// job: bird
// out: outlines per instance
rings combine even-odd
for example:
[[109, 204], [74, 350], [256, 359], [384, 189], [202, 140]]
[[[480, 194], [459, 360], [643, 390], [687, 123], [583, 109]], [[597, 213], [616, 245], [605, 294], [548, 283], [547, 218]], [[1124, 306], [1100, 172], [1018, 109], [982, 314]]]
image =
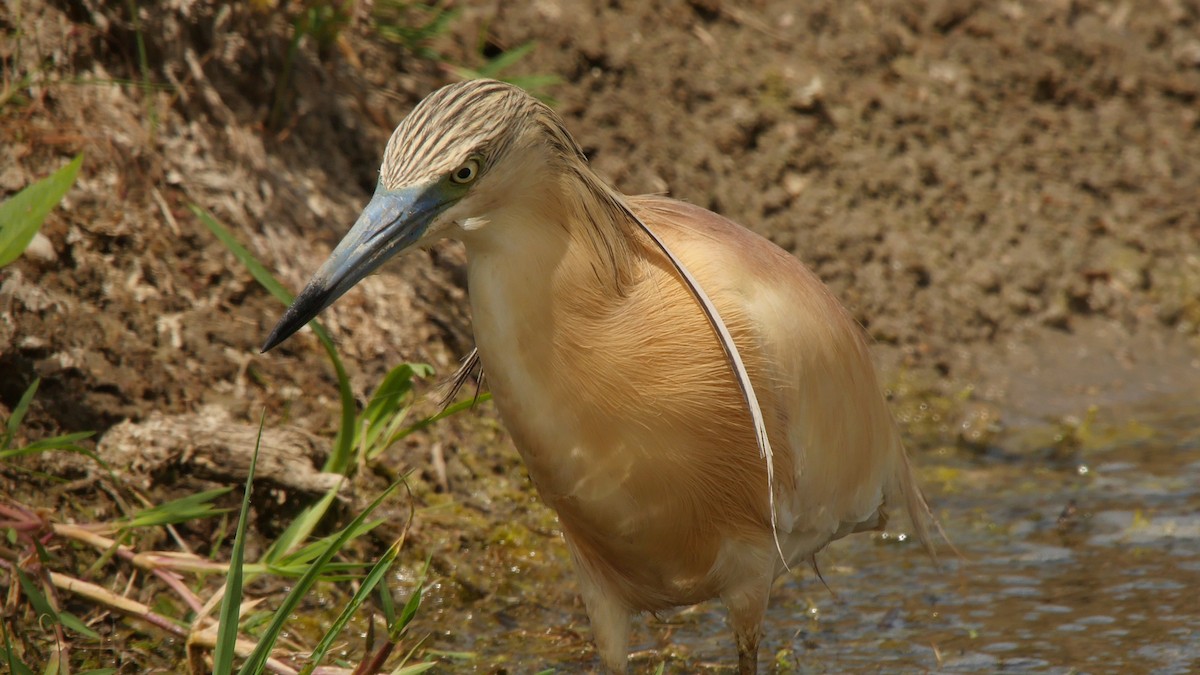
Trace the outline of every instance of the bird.
[[773, 580], [847, 534], [884, 528], [890, 507], [906, 509], [919, 542], [933, 555], [929, 524], [937, 525], [915, 476], [871, 359], [867, 334], [822, 281], [797, 258], [749, 229], [704, 208], [660, 195], [627, 196], [600, 178], [556, 111], [517, 86], [493, 80], [470, 80], [444, 86], [424, 98], [395, 129], [386, 146], [375, 192], [355, 223], [285, 312], [262, 347], [264, 353], [301, 328], [361, 280], [399, 252], [452, 237], [465, 245], [468, 294], [476, 349], [497, 409], [541, 499], [556, 512], [579, 584], [601, 667], [607, 673], [626, 673], [632, 617], [718, 598], [728, 611], [741, 675], [754, 672]]

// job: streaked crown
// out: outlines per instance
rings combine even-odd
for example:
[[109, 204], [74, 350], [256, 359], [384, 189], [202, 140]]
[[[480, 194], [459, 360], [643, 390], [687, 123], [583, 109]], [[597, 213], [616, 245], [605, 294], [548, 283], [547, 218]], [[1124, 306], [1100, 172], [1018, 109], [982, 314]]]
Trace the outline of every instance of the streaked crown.
[[493, 80], [473, 80], [445, 86], [423, 99], [395, 130], [386, 147], [380, 178], [385, 188], [392, 189], [435, 179], [454, 169], [471, 156], [480, 156], [483, 173], [496, 163], [529, 131], [540, 127], [549, 134], [552, 146], [568, 145], [573, 153], [582, 159], [582, 153], [563, 127], [560, 118], [545, 105], [516, 86]]

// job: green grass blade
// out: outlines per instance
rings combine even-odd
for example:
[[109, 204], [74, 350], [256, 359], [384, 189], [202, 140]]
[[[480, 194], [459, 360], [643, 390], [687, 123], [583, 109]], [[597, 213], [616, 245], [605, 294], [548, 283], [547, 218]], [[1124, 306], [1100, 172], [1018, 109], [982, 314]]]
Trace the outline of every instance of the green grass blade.
[[505, 70], [514, 65], [528, 54], [535, 48], [537, 42], [529, 41], [515, 48], [502, 52], [479, 67], [478, 72], [490, 78], [498, 78]]
[[434, 371], [430, 365], [405, 363], [391, 370], [380, 384], [360, 417], [361, 421], [358, 425], [360, 438], [356, 440], [355, 447], [364, 449], [367, 460], [373, 460], [391, 445], [398, 429], [402, 427], [412, 401], [414, 389], [414, 377], [430, 377]]
[[42, 450], [75, 448], [78, 442], [89, 438], [95, 435], [95, 431], [86, 431], [82, 432], [75, 432], [36, 441], [24, 447], [29, 449]]
[[229, 509], [218, 509], [211, 503], [214, 499], [231, 491], [233, 486], [228, 486], [193, 494], [140, 511], [132, 516], [125, 527], [127, 529], [146, 527], [153, 527], [184, 522], [195, 519], [213, 516], [228, 512]]
[[401, 660], [397, 667], [393, 672], [393, 675], [404, 673], [419, 673], [428, 670], [437, 665], [437, 661], [414, 664], [409, 664], [417, 650], [421, 648], [426, 640], [430, 636], [426, 636], [415, 642]]
[[396, 614], [395, 607], [389, 587], [385, 580], [383, 584], [379, 586], [379, 602], [381, 611], [386, 625], [390, 626], [396, 621]]
[[322, 573], [324, 568], [351, 538], [353, 534], [366, 519], [401, 483], [397, 482], [390, 486], [374, 500], [345, 527], [322, 555], [311, 565], [306, 573], [296, 583], [275, 613], [269, 626], [265, 629], [254, 650], [239, 671], [239, 675], [251, 675], [261, 672], [282, 630], [285, 623]]
[[409, 435], [425, 428], [445, 418], [472, 407], [479, 403], [491, 400], [491, 392], [485, 392], [476, 397], [464, 400], [451, 405], [431, 416], [418, 421], [410, 426], [400, 430], [390, 437], [385, 446], [389, 446]]
[[33, 445], [22, 448], [0, 451], [0, 461], [11, 459], [17, 457], [40, 453], [50, 450], [60, 450], [83, 455], [98, 462], [102, 460], [94, 453], [86, 449], [71, 445], [47, 447], [40, 445]]
[[19, 658], [12, 644], [7, 628], [7, 622], [0, 620], [0, 632], [3, 636], [4, 646], [3, 654], [4, 658], [0, 664], [7, 664], [9, 671], [13, 675], [34, 675], [34, 672]]
[[262, 558], [261, 562], [268, 565], [278, 564], [289, 555], [309, 537], [331, 506], [342, 486], [342, 481], [334, 486], [316, 503], [306, 508], [302, 512], [268, 548]]
[[63, 626], [92, 639], [98, 640], [102, 637], [89, 627], [79, 618], [68, 612], [61, 611], [56, 614]]
[[214, 654], [214, 675], [221, 675], [232, 672], [232, 666], [237, 638], [243, 587], [243, 567], [245, 555], [245, 543], [254, 474], [260, 447], [265, 415], [265, 408], [260, 418], [260, 424], [254, 452], [246, 481], [231, 557], [225, 591], [220, 608], [218, 633]]
[[[278, 567], [305, 567], [321, 557], [327, 548], [335, 544], [344, 531], [340, 531], [309, 543], [301, 548], [278, 561]], [[355, 539], [365, 534], [384, 522], [383, 518], [377, 520], [361, 522], [348, 532], [348, 539]]]
[[10, 443], [17, 430], [20, 426], [35, 394], [40, 383], [40, 378], [35, 378], [31, 384], [23, 394], [6, 423], [5, 433], [2, 444], [0, 442], [0, 450], [8, 449]]
[[369, 443], [371, 431], [395, 415], [403, 407], [403, 402], [414, 389], [414, 377], [427, 377], [433, 374], [433, 368], [425, 364], [402, 363], [391, 370], [384, 378], [376, 389], [362, 414], [362, 418], [367, 424]]
[[[363, 572], [369, 563], [337, 562], [329, 562], [321, 572], [318, 580], [331, 583], [355, 582], [363, 578]], [[290, 565], [278, 566], [246, 565], [247, 572], [266, 573], [282, 578], [297, 579], [301, 578], [309, 571], [309, 565]]]
[[23, 447], [4, 450], [0, 450], [0, 461], [16, 457], [54, 450], [66, 451], [84, 455], [103, 465], [102, 460], [92, 451], [77, 445], [77, 441], [89, 438], [96, 432], [77, 432], [70, 434], [39, 440]]
[[7, 265], [17, 258], [27, 247], [51, 210], [58, 204], [74, 182], [83, 160], [81, 153], [64, 167], [48, 177], [32, 184], [0, 204], [0, 267]]
[[15, 566], [13, 569], [24, 594], [39, 616], [39, 622], [45, 622], [45, 625], [55, 625], [58, 621], [58, 615], [48, 600], [30, 577], [19, 568]]
[[[426, 44], [431, 40], [449, 29], [451, 21], [457, 17], [459, 10], [446, 8], [440, 1], [428, 5], [397, 0], [381, 0], [374, 8], [372, 19], [376, 33], [385, 40], [401, 45], [419, 57], [433, 61], [443, 61], [442, 57]], [[415, 16], [414, 10], [419, 11], [424, 17]]]
[[[335, 369], [342, 411], [340, 427], [335, 442], [335, 447], [323, 470], [327, 472], [344, 473], [350, 467], [353, 454], [354, 429], [357, 411], [356, 404], [347, 373], [329, 333], [315, 320], [309, 324], [326, 351]], [[188, 205], [196, 216], [234, 255], [247, 269], [259, 284], [285, 305], [289, 305], [294, 298], [273, 275], [233, 235], [229, 230], [196, 204]]]
[[[247, 269], [255, 280], [283, 304], [288, 306], [294, 298], [271, 273], [267, 268], [260, 263], [251, 252], [242, 245], [226, 227], [197, 205], [192, 204], [188, 207], [201, 221], [234, 255]], [[314, 331], [318, 326], [314, 325]]]
[[312, 652], [300, 675], [311, 675], [316, 666], [320, 663], [349, 620], [365, 601], [391, 568], [400, 551], [403, 539], [397, 539], [384, 554], [362, 581], [357, 591], [335, 620]]

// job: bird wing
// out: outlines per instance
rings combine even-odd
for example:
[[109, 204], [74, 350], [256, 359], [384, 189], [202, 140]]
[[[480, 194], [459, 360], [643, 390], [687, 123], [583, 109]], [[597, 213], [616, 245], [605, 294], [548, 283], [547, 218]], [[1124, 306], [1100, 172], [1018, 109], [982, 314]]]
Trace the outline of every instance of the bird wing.
[[790, 474], [778, 481], [776, 500], [778, 527], [792, 540], [789, 562], [805, 558], [829, 541], [855, 531], [880, 527], [886, 520], [884, 504], [903, 504], [909, 511], [919, 538], [928, 546], [924, 523], [928, 510], [913, 477], [894, 422], [880, 388], [861, 327], [816, 276], [795, 257], [755, 233], [703, 208], [658, 196], [631, 198], [631, 207], [655, 225], [657, 232], [681, 257], [727, 318], [737, 315], [748, 327], [753, 344], [739, 344], [740, 351], [759, 355], [752, 377], [767, 415], [772, 444], [776, 446], [777, 466], [788, 465]]

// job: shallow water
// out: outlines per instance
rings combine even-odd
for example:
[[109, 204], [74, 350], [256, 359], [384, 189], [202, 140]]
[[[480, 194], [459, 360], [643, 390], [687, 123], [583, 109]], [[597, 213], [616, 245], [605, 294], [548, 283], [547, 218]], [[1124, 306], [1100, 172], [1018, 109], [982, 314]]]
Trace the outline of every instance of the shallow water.
[[[1180, 673], [1200, 671], [1200, 397], [1178, 397], [1149, 401], [1120, 413], [1098, 413], [1077, 448], [1043, 429], [1017, 431], [982, 455], [922, 456], [922, 475], [947, 531], [966, 558], [945, 554], [939, 567], [930, 562], [916, 543], [899, 533], [853, 537], [834, 544], [817, 558], [828, 590], [810, 569], [797, 570], [778, 582], [772, 600], [760, 663], [765, 672], [887, 672]], [[448, 607], [434, 613], [442, 631], [429, 644], [436, 649], [472, 651], [473, 657], [448, 666], [448, 672], [534, 672], [543, 668], [572, 673], [596, 666], [586, 622], [560, 546], [551, 546], [524, 565], [514, 564], [507, 577], [493, 578], [500, 590], [465, 617]], [[635, 622], [633, 671], [650, 673], [662, 661], [669, 673], [732, 669], [736, 661], [724, 610], [714, 602], [666, 616]], [[907, 519], [897, 515], [895, 525], [905, 528]]]
[[[1200, 408], [1190, 399], [1170, 413], [1148, 410], [1139, 418], [1150, 438], [1089, 449], [1059, 460], [1025, 447], [1021, 455], [998, 451], [983, 457], [945, 462], [925, 472], [950, 478], [934, 487], [939, 514], [966, 560], [944, 559], [940, 570], [925, 561], [913, 541], [861, 538], [834, 545], [819, 561], [834, 598], [808, 573], [782, 581], [772, 601], [767, 650], [785, 650], [798, 671], [835, 672], [921, 671], [970, 672], [1142, 672], [1179, 673], [1200, 671]], [[728, 661], [729, 636], [722, 630], [694, 637], [695, 655]], [[716, 610], [705, 626], [720, 625]], [[674, 639], [684, 643], [694, 638], [676, 632]]]

